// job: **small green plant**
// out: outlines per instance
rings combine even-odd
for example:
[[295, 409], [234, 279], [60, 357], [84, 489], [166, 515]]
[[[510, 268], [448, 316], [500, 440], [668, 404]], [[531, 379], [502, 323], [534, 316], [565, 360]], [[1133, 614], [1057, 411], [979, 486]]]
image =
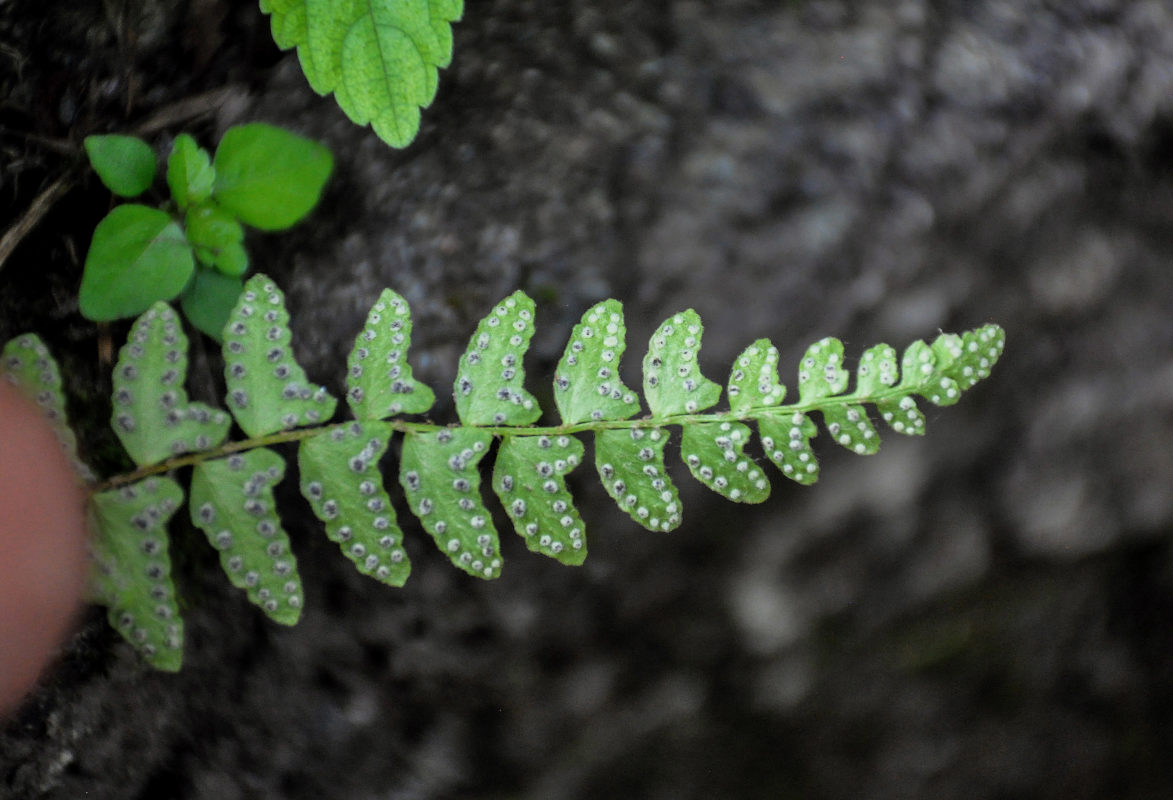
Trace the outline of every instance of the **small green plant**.
[[[85, 262], [78, 303], [83, 316], [98, 322], [137, 316], [157, 302], [178, 298], [181, 309], [196, 328], [217, 339], [242, 289], [242, 277], [249, 267], [243, 224], [269, 232], [288, 228], [308, 214], [317, 203], [334, 164], [326, 147], [282, 129], [258, 122], [228, 129], [212, 157], [188, 133], [176, 136], [164, 174], [171, 198], [161, 209], [135, 203], [117, 205], [96, 227]], [[107, 188], [120, 197], [133, 198], [145, 193], [155, 182], [157, 160], [150, 146], [139, 138], [117, 135], [96, 135], [85, 138], [85, 148], [93, 168]]]
[[[798, 368], [798, 401], [783, 406], [787, 389], [778, 381], [778, 349], [759, 338], [737, 357], [726, 385], [727, 411], [712, 411], [723, 391], [699, 372], [702, 322], [692, 309], [672, 315], [652, 334], [642, 371], [647, 414], [638, 418], [640, 399], [619, 377], [626, 342], [622, 305], [608, 299], [588, 309], [574, 329], [552, 379], [559, 424], [537, 426], [542, 410], [524, 385], [523, 360], [534, 331], [534, 302], [520, 291], [503, 300], [479, 323], [459, 364], [453, 391], [458, 424], [444, 425], [418, 420], [435, 402], [432, 390], [415, 379], [407, 359], [413, 326], [407, 302], [388, 288], [374, 304], [347, 360], [346, 400], [355, 419], [333, 423], [337, 400], [309, 381], [293, 357], [283, 294], [266, 276], [250, 278], [222, 330], [228, 412], [189, 400], [185, 391], [187, 340], [175, 310], [159, 301], [136, 320], [114, 368], [111, 425], [138, 469], [91, 485], [89, 511], [94, 559], [93, 599], [108, 607], [110, 623], [157, 669], [178, 670], [182, 661], [183, 625], [171, 571], [166, 527], [186, 498], [176, 471], [192, 467], [187, 500], [192, 523], [205, 532], [230, 581], [279, 624], [296, 623], [304, 601], [295, 558], [277, 512], [273, 489], [283, 478], [286, 461], [271, 447], [296, 441], [301, 494], [358, 571], [391, 586], [402, 586], [411, 571], [394, 506], [384, 487], [380, 463], [394, 433], [404, 437], [397, 476], [411, 511], [455, 566], [480, 579], [499, 577], [503, 562], [497, 530], [481, 495], [481, 461], [500, 440], [489, 481], [509, 520], [529, 549], [574, 566], [587, 557], [585, 526], [565, 481], [585, 456], [580, 434], [593, 434], [596, 471], [610, 497], [638, 524], [652, 531], [670, 531], [682, 523], [681, 501], [664, 459], [671, 427], [681, 428], [680, 454], [692, 476], [734, 502], [760, 503], [770, 495], [768, 468], [746, 450], [755, 429], [763, 454], [785, 477], [807, 486], [817, 480], [815, 411], [834, 442], [857, 454], [876, 453], [880, 440], [865, 404], [899, 434], [921, 435], [926, 422], [915, 397], [945, 407], [986, 376], [1003, 352], [1004, 332], [995, 324], [910, 345], [901, 356], [887, 344], [874, 345], [860, 356], [852, 392], [841, 341], [827, 337], [809, 347]], [[38, 402], [57, 427], [63, 448], [83, 471], [65, 415], [58, 369], [40, 339], [30, 333], [11, 340], [0, 355], [0, 368]], [[226, 442], [233, 419], [246, 438]]]
[[392, 147], [406, 147], [414, 138], [420, 125], [420, 108], [430, 106], [438, 87], [438, 69], [449, 65], [453, 48], [452, 24], [463, 15], [463, 0], [260, 0], [261, 11], [270, 15], [273, 39], [281, 49], [297, 48], [301, 67], [312, 89], [320, 95], [333, 93], [341, 109], [358, 125], [370, 124], [377, 135]]

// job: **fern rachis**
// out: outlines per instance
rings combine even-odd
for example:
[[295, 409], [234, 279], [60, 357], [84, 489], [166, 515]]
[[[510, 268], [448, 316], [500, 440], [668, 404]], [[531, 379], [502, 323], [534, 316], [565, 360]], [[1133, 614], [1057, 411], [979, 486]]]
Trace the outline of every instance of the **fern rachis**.
[[[597, 303], [576, 324], [554, 374], [553, 393], [561, 424], [538, 426], [539, 401], [525, 389], [524, 357], [534, 332], [534, 303], [520, 291], [503, 300], [479, 323], [459, 364], [453, 391], [459, 422], [448, 426], [402, 416], [426, 414], [436, 395], [414, 377], [407, 359], [412, 327], [407, 301], [387, 289], [374, 305], [348, 359], [346, 400], [355, 419], [330, 424], [337, 401], [308, 380], [293, 356], [283, 295], [270, 279], [258, 274], [247, 283], [222, 336], [228, 410], [247, 438], [228, 442], [229, 413], [189, 400], [184, 391], [188, 343], [174, 310], [159, 302], [136, 321], [115, 365], [111, 425], [139, 469], [91, 484], [90, 509], [94, 559], [93, 598], [108, 607], [111, 624], [155, 667], [174, 671], [181, 666], [183, 629], [169, 560], [166, 525], [186, 499], [174, 471], [193, 466], [187, 503], [192, 522], [206, 534], [231, 582], [278, 623], [295, 624], [304, 602], [296, 561], [278, 514], [272, 488], [284, 478], [285, 461], [269, 446], [296, 441], [302, 493], [333, 539], [361, 573], [400, 587], [411, 573], [400, 525], [377, 465], [393, 436], [404, 437], [398, 475], [409, 509], [455, 566], [479, 578], [496, 578], [502, 570], [499, 537], [482, 492], [479, 463], [500, 440], [489, 485], [526, 547], [567, 564], [581, 564], [587, 555], [586, 527], [564, 480], [581, 463], [585, 448], [578, 434], [594, 435], [595, 469], [607, 492], [636, 523], [650, 530], [670, 531], [682, 522], [681, 500], [665, 462], [665, 444], [679, 427], [682, 459], [695, 479], [732, 501], [758, 504], [770, 495], [768, 468], [747, 450], [755, 434], [767, 459], [786, 477], [806, 486], [818, 479], [813, 412], [818, 412], [833, 441], [856, 454], [876, 453], [880, 438], [865, 408], [871, 405], [894, 431], [922, 435], [925, 421], [914, 397], [947, 406], [988, 373], [1003, 351], [1004, 333], [995, 324], [910, 345], [900, 359], [889, 345], [876, 345], [861, 355], [852, 392], [842, 343], [829, 337], [810, 346], [799, 365], [797, 402], [783, 405], [786, 390], [777, 377], [778, 350], [763, 338], [737, 356], [726, 385], [729, 409], [713, 412], [723, 389], [702, 375], [697, 361], [704, 326], [692, 309], [671, 316], [653, 333], [643, 364], [643, 393], [649, 413], [639, 417], [639, 395], [622, 383], [618, 368], [626, 346], [622, 307], [615, 299]], [[10, 380], [34, 396], [57, 426], [62, 446], [83, 471], [64, 413], [57, 367], [36, 337], [26, 334], [7, 343], [0, 364]]]

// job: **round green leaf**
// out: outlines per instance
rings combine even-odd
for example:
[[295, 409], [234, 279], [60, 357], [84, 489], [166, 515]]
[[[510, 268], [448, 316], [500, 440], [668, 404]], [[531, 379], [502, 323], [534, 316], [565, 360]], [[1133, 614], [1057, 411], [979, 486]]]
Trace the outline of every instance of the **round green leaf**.
[[181, 292], [190, 278], [194, 265], [191, 248], [178, 224], [162, 211], [135, 204], [116, 206], [96, 227], [86, 259], [79, 294], [79, 305], [82, 314], [90, 320], [101, 321], [137, 316], [159, 300], [169, 300]]
[[236, 277], [232, 277], [210, 269], [197, 268], [192, 282], [184, 292], [180, 300], [184, 314], [195, 327], [217, 341], [222, 341], [222, 332], [242, 290], [242, 281]]
[[168, 160], [166, 178], [172, 197], [181, 209], [207, 200], [211, 194], [215, 176], [208, 152], [200, 147], [189, 134], [180, 134], [175, 140]]
[[105, 186], [115, 194], [124, 197], [134, 197], [145, 191], [154, 180], [156, 165], [155, 155], [149, 145], [135, 137], [116, 135], [95, 135], [84, 138], [84, 146], [92, 166]]
[[214, 196], [219, 204], [247, 224], [263, 230], [279, 230], [289, 227], [305, 216], [318, 202], [322, 189], [333, 168], [333, 157], [323, 145], [279, 128], [260, 122], [230, 128], [221, 141], [214, 158], [215, 179]]

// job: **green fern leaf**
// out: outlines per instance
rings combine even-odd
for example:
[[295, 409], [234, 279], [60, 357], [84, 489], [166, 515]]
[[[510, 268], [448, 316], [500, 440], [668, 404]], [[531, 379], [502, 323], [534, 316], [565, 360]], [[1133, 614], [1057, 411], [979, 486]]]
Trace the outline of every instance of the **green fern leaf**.
[[284, 295], [266, 275], [257, 274], [247, 282], [225, 328], [223, 349], [227, 390], [227, 403], [241, 428], [252, 438], [295, 427], [323, 423], [334, 414], [336, 402], [324, 388], [308, 383], [304, 370], [295, 360], [290, 343], [289, 317], [284, 305]]
[[565, 485], [565, 476], [581, 462], [584, 446], [578, 439], [570, 436], [506, 436], [497, 453], [493, 476], [493, 489], [508, 513], [516, 530], [531, 551], [540, 552], [568, 565], [581, 565], [586, 558], [585, 526]]
[[432, 407], [435, 398], [432, 389], [413, 378], [412, 369], [406, 358], [411, 342], [412, 322], [408, 303], [392, 290], [386, 288], [372, 308], [348, 358], [348, 402], [355, 416], [360, 420], [381, 419], [402, 414], [422, 414]]
[[807, 415], [800, 412], [793, 412], [782, 418], [770, 416], [760, 418], [758, 422], [759, 435], [767, 457], [781, 470], [784, 476], [802, 485], [810, 485], [818, 481], [819, 465], [809, 441], [818, 434], [814, 423]]
[[621, 509], [627, 513], [640, 525], [652, 531], [670, 531], [680, 524], [682, 512], [677, 490], [664, 466], [664, 448], [669, 438], [667, 430], [660, 428], [632, 428], [628, 430], [600, 430], [595, 437], [596, 467], [605, 488]]
[[459, 364], [454, 389], [456, 409], [461, 422], [467, 426], [519, 426], [531, 424], [539, 418], [541, 411], [536, 400], [523, 386], [525, 374], [522, 361], [534, 332], [534, 303], [526, 294], [519, 290], [499, 303], [478, 325]]
[[861, 455], [875, 454], [879, 450], [880, 439], [867, 415], [866, 409], [859, 404], [844, 403], [823, 408], [822, 413], [825, 425], [833, 441], [852, 452]]
[[397, 523], [395, 511], [382, 484], [378, 463], [392, 434], [391, 425], [382, 422], [368, 421], [333, 428], [304, 441], [299, 447], [298, 460], [302, 493], [326, 528], [328, 535], [361, 572], [389, 585], [402, 587], [412, 567], [403, 546], [403, 534]]
[[[940, 334], [933, 342], [932, 349], [936, 358], [936, 372], [941, 376], [934, 391], [924, 396], [937, 405], [952, 405], [958, 401], [961, 393], [989, 375], [991, 366], [1000, 358], [1004, 348], [1005, 336], [1001, 328], [995, 325], [988, 325], [981, 328], [969, 331], [959, 336], [955, 334]], [[953, 381], [952, 386], [944, 381]]]
[[639, 399], [619, 378], [619, 365], [626, 348], [622, 304], [610, 298], [588, 309], [574, 329], [555, 372], [554, 387], [555, 404], [564, 423], [573, 424], [594, 421], [627, 419], [640, 411]]
[[121, 349], [113, 375], [111, 426], [137, 466], [145, 466], [191, 451], [203, 451], [220, 444], [227, 434], [231, 421], [225, 412], [198, 402], [189, 402], [184, 386], [187, 368], [188, 342], [177, 315], [166, 303], [158, 302], [136, 319], [126, 343]]
[[700, 374], [698, 359], [703, 329], [699, 315], [691, 308], [664, 321], [650, 339], [648, 352], [643, 361], [643, 389], [652, 416], [657, 417], [696, 413], [715, 405], [720, 398], [721, 387]]
[[897, 385], [901, 375], [896, 349], [886, 344], [879, 344], [868, 349], [861, 358], [857, 371], [857, 382], [856, 395], [863, 400], [871, 400], [887, 424], [895, 431], [907, 435], [923, 435], [925, 430], [925, 419], [911, 396], [907, 394], [889, 395], [886, 390]]
[[[492, 476], [493, 490], [528, 548], [569, 564], [582, 564], [586, 555], [585, 527], [564, 479], [583, 460], [584, 444], [569, 433], [594, 432], [596, 468], [608, 493], [634, 521], [652, 531], [670, 531], [682, 522], [680, 497], [664, 466], [670, 425], [682, 428], [681, 456], [695, 478], [732, 501], [757, 504], [770, 494], [769, 480], [745, 448], [754, 422], [767, 457], [790, 479], [805, 485], [817, 481], [820, 467], [811, 446], [818, 412], [835, 442], [857, 453], [874, 453], [880, 442], [866, 408], [873, 405], [897, 432], [920, 434], [925, 423], [916, 398], [947, 406], [989, 373], [1004, 348], [1004, 332], [994, 325], [911, 344], [902, 355], [883, 343], [866, 350], [860, 360], [852, 393], [841, 341], [828, 337], [808, 347], [798, 371], [799, 402], [783, 407], [786, 388], [778, 381], [778, 350], [761, 338], [741, 352], [728, 379], [729, 412], [701, 413], [720, 399], [721, 388], [699, 373], [702, 322], [692, 309], [673, 316], [655, 331], [643, 364], [650, 416], [634, 421], [640, 402], [617, 376], [626, 338], [621, 304], [611, 299], [595, 305], [576, 326], [555, 372], [554, 393], [562, 425], [535, 427], [542, 410], [524, 387], [523, 360], [534, 332], [534, 303], [520, 291], [503, 300], [481, 321], [459, 365], [454, 397], [462, 427], [381, 418], [426, 411], [435, 399], [431, 389], [415, 381], [406, 360], [412, 328], [407, 302], [388, 289], [375, 304], [349, 358], [348, 399], [359, 421], [324, 427], [336, 404], [321, 388], [305, 386], [305, 375], [289, 353], [290, 334], [282, 294], [261, 274], [247, 284], [224, 334], [229, 400], [250, 440], [218, 446], [228, 422], [222, 413], [188, 401], [183, 389], [187, 343], [172, 309], [159, 303], [136, 322], [116, 368], [114, 424], [144, 474], [158, 474], [192, 463], [190, 516], [219, 552], [228, 578], [279, 623], [294, 624], [304, 602], [295, 559], [275, 509], [273, 488], [284, 476], [284, 460], [265, 445], [298, 440], [301, 489], [328, 532], [361, 571], [391, 585], [403, 585], [410, 571], [401, 532], [378, 466], [395, 430], [405, 432], [398, 477], [412, 511], [455, 565], [478, 578], [497, 578], [502, 568], [499, 537], [481, 495], [479, 463], [501, 436]], [[183, 632], [167, 557], [165, 526], [184, 494], [170, 478], [150, 477], [132, 485], [92, 495], [90, 513], [97, 570], [93, 592], [110, 608], [111, 622], [160, 669], [179, 669]], [[0, 365], [56, 422], [65, 425], [58, 370], [38, 338], [26, 335], [6, 344]], [[323, 426], [269, 437], [275, 430], [323, 422]], [[205, 451], [179, 461], [165, 459], [192, 446]], [[66, 428], [67, 448], [76, 460], [74, 441]], [[197, 417], [193, 434], [180, 424]]]
[[886, 344], [878, 344], [865, 351], [861, 357], [857, 370], [856, 395], [863, 399], [868, 399], [880, 394], [897, 383], [899, 376], [899, 366], [895, 349]]
[[402, 448], [399, 478], [411, 509], [454, 565], [476, 577], [490, 579], [499, 576], [502, 562], [497, 531], [479, 493], [480, 477], [476, 466], [488, 450], [493, 436], [477, 428], [443, 428], [433, 433], [408, 433]]
[[183, 491], [175, 481], [164, 477], [151, 477], [130, 485], [91, 495], [88, 512], [92, 537], [91, 551], [95, 564], [91, 579], [91, 590], [97, 603], [107, 606], [109, 623], [156, 669], [177, 672], [182, 664], [183, 624], [172, 579], [166, 524], [183, 501]]
[[97, 478], [90, 469], [80, 458], [77, 451], [77, 439], [68, 422], [60, 372], [57, 364], [40, 338], [34, 334], [25, 334], [8, 341], [0, 355], [0, 373], [23, 394], [35, 403], [50, 425], [67, 459], [81, 479], [90, 483]]
[[[843, 367], [844, 347], [840, 340], [828, 337], [811, 345], [804, 356], [799, 369], [799, 390], [801, 403], [814, 403], [846, 392], [850, 373]], [[820, 409], [829, 433], [836, 443], [858, 454], [874, 454], [879, 448], [879, 439], [863, 407], [852, 403], [824, 403]], [[789, 477], [805, 475], [813, 482], [817, 477], [817, 469], [812, 472], [809, 468], [815, 457], [809, 449], [809, 437], [794, 437], [795, 425], [789, 431], [792, 457], [789, 462], [796, 471], [785, 474]], [[792, 448], [797, 442], [805, 442], [804, 446]]]
[[285, 462], [280, 455], [266, 448], [258, 448], [197, 464], [192, 473], [190, 508], [192, 522], [203, 530], [212, 546], [220, 552], [221, 563], [231, 582], [247, 592], [249, 600], [260, 607], [277, 623], [293, 626], [299, 618], [303, 602], [302, 586], [288, 537], [277, 514], [272, 489], [284, 476]]
[[371, 124], [376, 134], [393, 147], [405, 147], [417, 135], [421, 108], [431, 104], [438, 85], [438, 69], [449, 65], [453, 47], [451, 23], [459, 20], [463, 12], [462, 0], [261, 0], [262, 11], [270, 14], [274, 41], [283, 49], [297, 46], [301, 66], [313, 90], [323, 95], [333, 92], [341, 108], [357, 125]]
[[738, 413], [779, 405], [786, 395], [786, 387], [780, 383], [777, 368], [779, 357], [778, 349], [767, 339], [759, 339], [751, 345], [735, 360], [728, 383], [727, 393], [731, 411]]
[[682, 456], [693, 476], [714, 491], [733, 501], [747, 503], [761, 503], [769, 497], [770, 483], [753, 459], [744, 456], [743, 451], [750, 438], [750, 429], [744, 424], [733, 422], [712, 422], [684, 426], [681, 447]]
[[847, 370], [843, 368], [844, 348], [842, 342], [835, 338], [827, 337], [809, 346], [801, 362], [798, 377], [800, 402], [808, 404], [824, 398], [843, 393], [847, 388], [849, 377]]

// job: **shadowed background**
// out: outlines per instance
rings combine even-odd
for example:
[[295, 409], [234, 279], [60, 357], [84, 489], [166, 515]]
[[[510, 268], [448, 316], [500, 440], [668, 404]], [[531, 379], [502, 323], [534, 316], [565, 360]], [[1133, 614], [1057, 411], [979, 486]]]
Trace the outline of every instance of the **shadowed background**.
[[[338, 161], [321, 207], [293, 232], [248, 239], [254, 264], [287, 290], [296, 350], [312, 378], [340, 391], [346, 354], [380, 288], [392, 285], [413, 305], [415, 375], [445, 395], [470, 332], [494, 301], [520, 287], [539, 301], [527, 383], [550, 410], [549, 382], [572, 323], [598, 298], [623, 299], [628, 319], [628, 385], [658, 321], [689, 306], [706, 322], [701, 368], [723, 384], [731, 361], [754, 338], [772, 337], [792, 393], [798, 357], [818, 337], [841, 336], [851, 359], [879, 340], [895, 345], [996, 320], [1009, 334], [1003, 363], [955, 408], [928, 411], [928, 436], [909, 440], [883, 428], [880, 454], [860, 459], [816, 438], [823, 478], [811, 489], [774, 480], [773, 497], [761, 507], [734, 506], [701, 490], [677, 463], [685, 523], [669, 536], [644, 532], [615, 510], [587, 466], [571, 478], [591, 548], [586, 566], [573, 570], [528, 553], [501, 518], [505, 574], [490, 584], [457, 573], [402, 510], [414, 575], [400, 591], [356, 575], [286, 480], [283, 510], [306, 585], [306, 612], [296, 629], [277, 629], [230, 587], [200, 533], [178, 523], [173, 533], [188, 630], [185, 669], [175, 676], [149, 672], [92, 611], [57, 668], [0, 732], [0, 798], [861, 798], [1147, 798], [1173, 795], [1168, 743], [1173, 735], [1173, 314], [1173, 8], [1160, 0], [764, 2], [469, 2], [438, 97], [411, 149], [393, 152], [308, 89], [292, 56], [277, 53], [254, 3], [207, 0], [52, 5], [13, 0], [0, 5], [2, 220], [8, 225], [68, 159], [45, 143], [123, 127], [172, 102], [225, 86], [212, 112], [187, 125], [208, 146], [236, 122], [266, 120], [325, 141]], [[75, 313], [79, 263], [109, 195], [81, 172], [77, 183], [0, 271], [0, 338], [36, 329], [58, 353], [93, 462], [116, 463], [95, 329]], [[192, 396], [212, 400], [219, 381], [212, 358], [191, 374]], [[433, 417], [454, 419], [448, 398]]]

